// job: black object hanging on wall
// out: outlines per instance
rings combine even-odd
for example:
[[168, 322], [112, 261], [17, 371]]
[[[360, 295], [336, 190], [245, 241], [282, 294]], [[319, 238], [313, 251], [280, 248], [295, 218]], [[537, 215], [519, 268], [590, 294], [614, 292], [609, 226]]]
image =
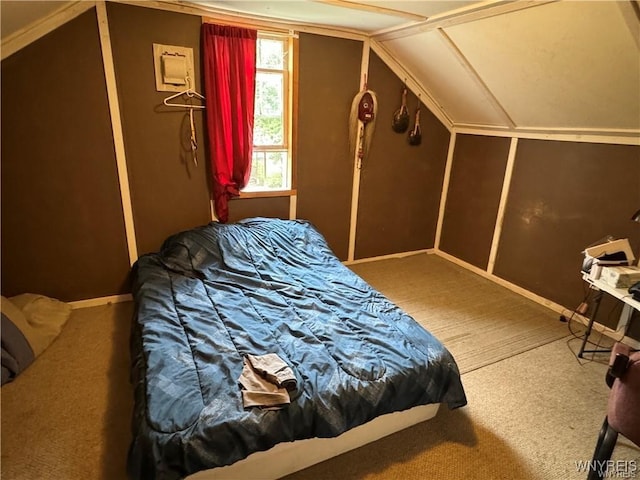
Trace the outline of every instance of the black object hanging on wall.
[[392, 121], [392, 129], [397, 133], [403, 133], [407, 131], [409, 124], [410, 118], [406, 103], [407, 92], [407, 88], [404, 86], [402, 96], [402, 103], [400, 108], [394, 113]]
[[421, 144], [422, 137], [421, 133], [420, 122], [420, 109], [419, 106], [416, 110], [415, 119], [415, 123], [413, 129], [409, 132], [408, 139], [408, 143], [413, 146], [416, 146]]

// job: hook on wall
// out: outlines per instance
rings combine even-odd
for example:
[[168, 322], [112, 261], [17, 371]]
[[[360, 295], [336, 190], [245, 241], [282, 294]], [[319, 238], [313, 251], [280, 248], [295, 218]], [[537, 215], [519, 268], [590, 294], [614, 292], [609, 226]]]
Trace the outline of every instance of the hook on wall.
[[408, 129], [410, 120], [407, 105], [407, 87], [404, 85], [402, 93], [402, 102], [400, 108], [394, 112], [392, 122], [392, 129], [397, 133], [404, 133]]
[[422, 138], [420, 123], [420, 102], [416, 108], [414, 128], [409, 132], [408, 139], [408, 143], [412, 146], [416, 146], [421, 144]]

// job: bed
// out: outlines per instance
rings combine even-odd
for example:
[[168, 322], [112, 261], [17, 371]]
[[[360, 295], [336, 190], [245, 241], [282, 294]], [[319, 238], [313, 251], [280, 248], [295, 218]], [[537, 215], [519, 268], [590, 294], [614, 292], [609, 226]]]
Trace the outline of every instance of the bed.
[[[370, 425], [390, 424], [392, 430], [407, 426], [395, 416], [406, 415], [410, 423], [432, 416], [440, 403], [454, 409], [467, 404], [456, 361], [441, 343], [404, 312], [342, 264], [332, 252], [321, 234], [307, 221], [252, 218], [233, 224], [212, 223], [168, 237], [158, 253], [142, 255], [132, 269], [132, 288], [135, 304], [131, 338], [132, 376], [135, 399], [128, 467], [130, 477], [147, 479], [211, 478], [202, 475], [242, 465], [254, 457], [264, 466], [261, 456], [305, 441], [324, 441], [328, 446]], [[275, 409], [245, 406], [240, 378], [249, 357], [275, 355], [289, 367], [296, 387], [288, 391], [291, 401]], [[321, 447], [331, 455], [337, 452], [331, 447]], [[292, 467], [308, 466], [307, 461]], [[219, 478], [231, 478], [229, 472]], [[362, 433], [356, 443], [362, 443]]]

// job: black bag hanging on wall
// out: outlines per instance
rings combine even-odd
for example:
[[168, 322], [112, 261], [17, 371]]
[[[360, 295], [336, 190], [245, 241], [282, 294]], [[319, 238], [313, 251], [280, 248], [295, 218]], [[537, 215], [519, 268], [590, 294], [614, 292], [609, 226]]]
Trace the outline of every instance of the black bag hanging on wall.
[[406, 87], [404, 87], [402, 95], [402, 104], [400, 108], [394, 113], [392, 123], [392, 129], [397, 133], [403, 133], [407, 131], [409, 124], [410, 119], [406, 103], [407, 91]]

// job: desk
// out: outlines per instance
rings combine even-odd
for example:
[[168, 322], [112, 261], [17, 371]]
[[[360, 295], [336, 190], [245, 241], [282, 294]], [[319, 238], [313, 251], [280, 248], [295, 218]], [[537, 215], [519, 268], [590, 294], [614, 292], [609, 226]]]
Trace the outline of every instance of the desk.
[[634, 309], [640, 311], [640, 302], [633, 299], [627, 288], [615, 288], [599, 279], [593, 279], [585, 274], [582, 279], [589, 284], [592, 289], [596, 290], [592, 312], [578, 356], [581, 359], [584, 353], [589, 353], [606, 352], [610, 350], [585, 350], [585, 347], [592, 330], [593, 324], [596, 318], [599, 308], [603, 293], [607, 293], [620, 301], [624, 303], [618, 324], [617, 330], [624, 329], [626, 335], [630, 317]]

